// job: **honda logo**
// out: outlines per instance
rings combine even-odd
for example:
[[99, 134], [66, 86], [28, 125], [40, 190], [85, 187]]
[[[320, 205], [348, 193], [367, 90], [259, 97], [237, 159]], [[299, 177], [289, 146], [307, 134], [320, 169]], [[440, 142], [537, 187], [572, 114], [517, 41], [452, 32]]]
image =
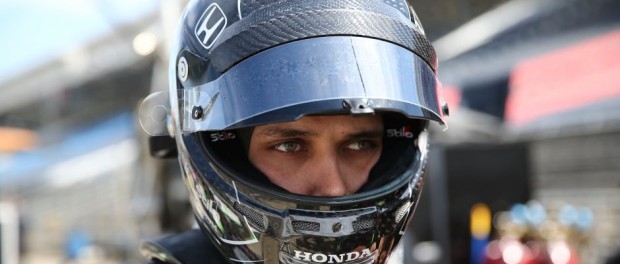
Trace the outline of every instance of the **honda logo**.
[[200, 42], [204, 48], [209, 49], [215, 42], [220, 35], [222, 31], [226, 28], [227, 23], [227, 19], [224, 13], [220, 7], [215, 2], [207, 8], [198, 21], [195, 30], [195, 35]]

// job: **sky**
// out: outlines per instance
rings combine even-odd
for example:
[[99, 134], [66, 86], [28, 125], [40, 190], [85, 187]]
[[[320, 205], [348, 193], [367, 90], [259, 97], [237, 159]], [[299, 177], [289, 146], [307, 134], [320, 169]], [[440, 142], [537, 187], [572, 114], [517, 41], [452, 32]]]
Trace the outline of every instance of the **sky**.
[[159, 0], [13, 0], [0, 0], [0, 84], [11, 79], [15, 76], [28, 71], [59, 57], [68, 51], [92, 41], [105, 34], [110, 33], [115, 26], [126, 24], [139, 19], [159, 9]]

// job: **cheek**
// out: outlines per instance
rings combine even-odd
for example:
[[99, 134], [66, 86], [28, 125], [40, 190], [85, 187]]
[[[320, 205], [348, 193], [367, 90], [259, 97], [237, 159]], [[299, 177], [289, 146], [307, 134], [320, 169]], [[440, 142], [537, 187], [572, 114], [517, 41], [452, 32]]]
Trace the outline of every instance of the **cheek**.
[[273, 183], [287, 190], [287, 183], [290, 183], [290, 176], [295, 167], [296, 166], [289, 161], [283, 161], [281, 157], [279, 158], [269, 154], [268, 152], [260, 153], [254, 153], [250, 152], [249, 158], [252, 164], [260, 171]]
[[381, 152], [379, 151], [371, 155], [360, 157], [350, 157], [344, 158], [341, 162], [346, 165], [344, 166], [346, 175], [346, 178], [348, 182], [348, 186], [354, 187], [355, 191], [361, 187], [368, 180], [369, 174], [372, 169], [376, 164], [380, 157]]
[[369, 173], [371, 169], [375, 166], [381, 156], [382, 148], [380, 147], [375, 150], [369, 153], [363, 153], [365, 152], [359, 153], [354, 152], [349, 155], [344, 155], [342, 162], [345, 164], [349, 164], [350, 168], [355, 170], [359, 173]]

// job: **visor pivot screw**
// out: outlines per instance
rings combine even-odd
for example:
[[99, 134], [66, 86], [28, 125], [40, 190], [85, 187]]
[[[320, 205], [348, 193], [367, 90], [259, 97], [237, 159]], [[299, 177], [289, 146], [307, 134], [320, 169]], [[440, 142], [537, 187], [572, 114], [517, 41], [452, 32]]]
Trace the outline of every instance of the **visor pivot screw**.
[[187, 80], [189, 72], [188, 71], [188, 65], [187, 61], [185, 57], [181, 57], [178, 62], [177, 69], [177, 73], [180, 80], [184, 82], [185, 81]]
[[340, 232], [342, 228], [342, 224], [340, 223], [335, 223], [332, 227], [333, 232], [335, 233]]
[[444, 102], [442, 105], [442, 111], [445, 116], [449, 116], [450, 114], [449, 108], [448, 104]]
[[204, 113], [202, 107], [198, 106], [194, 106], [192, 110], [192, 118], [196, 120], [202, 118]]

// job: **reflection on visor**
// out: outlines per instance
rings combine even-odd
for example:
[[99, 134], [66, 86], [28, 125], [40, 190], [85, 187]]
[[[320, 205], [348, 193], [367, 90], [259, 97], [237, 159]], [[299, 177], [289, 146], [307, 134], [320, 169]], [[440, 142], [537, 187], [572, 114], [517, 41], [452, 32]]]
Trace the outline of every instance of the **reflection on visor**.
[[245, 216], [238, 216], [212, 190], [207, 190], [203, 189], [202, 185], [191, 182], [194, 187], [191, 191], [196, 194], [189, 197], [193, 198], [191, 201], [197, 209], [196, 213], [199, 218], [205, 222], [221, 242], [232, 245], [244, 245], [258, 242], [253, 229]]
[[178, 90], [180, 101], [178, 107], [180, 126], [183, 133], [230, 129], [267, 123], [291, 121], [308, 114], [346, 111], [353, 114], [363, 114], [372, 113], [377, 110], [400, 112], [412, 118], [419, 118], [437, 121], [444, 125], [437, 95], [437, 82], [433, 71], [424, 61], [406, 49], [390, 43], [373, 39], [354, 37], [325, 37], [297, 41], [270, 49], [246, 59], [215, 80], [199, 86]]

